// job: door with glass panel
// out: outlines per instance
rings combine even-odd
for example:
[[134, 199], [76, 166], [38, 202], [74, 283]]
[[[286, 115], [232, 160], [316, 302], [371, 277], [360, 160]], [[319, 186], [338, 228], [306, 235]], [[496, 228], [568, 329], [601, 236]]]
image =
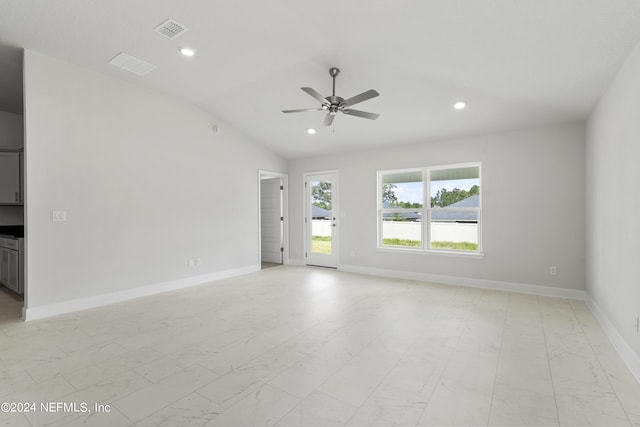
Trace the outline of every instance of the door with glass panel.
[[337, 195], [337, 172], [317, 174], [305, 174], [305, 217], [306, 241], [305, 256], [307, 265], [337, 268], [337, 250], [338, 225], [337, 220], [338, 216]]

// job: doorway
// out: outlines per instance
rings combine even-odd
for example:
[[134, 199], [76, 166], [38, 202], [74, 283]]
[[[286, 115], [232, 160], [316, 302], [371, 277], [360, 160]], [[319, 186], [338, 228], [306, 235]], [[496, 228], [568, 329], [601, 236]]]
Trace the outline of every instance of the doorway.
[[337, 230], [338, 206], [338, 176], [337, 171], [319, 173], [305, 174], [305, 261], [307, 265], [331, 268], [337, 268], [337, 252], [338, 234]]
[[286, 175], [273, 172], [260, 171], [259, 176], [259, 225], [260, 229], [259, 256], [261, 268], [268, 268], [284, 264], [285, 260], [285, 237], [286, 233], [285, 220], [285, 195]]

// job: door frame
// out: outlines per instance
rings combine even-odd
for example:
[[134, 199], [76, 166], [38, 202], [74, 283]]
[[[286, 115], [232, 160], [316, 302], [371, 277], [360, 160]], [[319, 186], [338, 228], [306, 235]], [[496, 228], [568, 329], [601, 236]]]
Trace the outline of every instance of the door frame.
[[284, 220], [282, 221], [283, 231], [282, 244], [284, 249], [282, 258], [283, 264], [289, 264], [289, 239], [288, 198], [288, 174], [284, 173], [276, 172], [265, 170], [258, 170], [257, 179], [257, 185], [258, 189], [257, 193], [258, 213], [257, 217], [258, 225], [258, 239], [257, 252], [258, 266], [260, 266], [262, 262], [262, 228], [261, 224], [262, 220], [261, 191], [261, 183], [262, 177], [275, 178], [280, 178], [284, 188], [282, 192], [282, 207]]
[[303, 173], [303, 181], [302, 185], [303, 197], [303, 217], [302, 221], [303, 231], [303, 264], [306, 266], [316, 266], [307, 262], [307, 254], [311, 246], [309, 229], [311, 226], [311, 221], [310, 202], [307, 198], [307, 194], [308, 190], [306, 185], [310, 176], [335, 174], [335, 181], [332, 186], [332, 215], [338, 225], [333, 228], [332, 237], [332, 253], [335, 254], [335, 267], [326, 267], [331, 268], [339, 269], [339, 256], [338, 247], [340, 226], [339, 207], [339, 170], [334, 169], [332, 170], [327, 170], [308, 172]]

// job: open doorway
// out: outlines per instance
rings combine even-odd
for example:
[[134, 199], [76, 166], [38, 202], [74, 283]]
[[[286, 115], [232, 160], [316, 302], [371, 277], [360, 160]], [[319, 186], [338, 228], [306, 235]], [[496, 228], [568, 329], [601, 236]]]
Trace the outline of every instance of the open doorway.
[[259, 249], [260, 261], [262, 269], [281, 265], [285, 263], [286, 251], [285, 243], [286, 239], [286, 221], [285, 214], [286, 206], [285, 188], [287, 180], [287, 175], [273, 172], [260, 171], [259, 176], [259, 214], [260, 236]]

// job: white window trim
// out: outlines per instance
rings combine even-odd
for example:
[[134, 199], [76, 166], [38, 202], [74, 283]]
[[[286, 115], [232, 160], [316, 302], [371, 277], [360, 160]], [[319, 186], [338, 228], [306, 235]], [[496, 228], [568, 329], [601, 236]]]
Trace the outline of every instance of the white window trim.
[[[482, 178], [482, 167], [480, 162], [465, 163], [401, 169], [383, 170], [377, 172], [377, 251], [384, 252], [439, 255], [472, 258], [483, 258], [482, 219], [482, 197], [483, 193]], [[433, 210], [430, 206], [430, 199], [431, 172], [435, 170], [453, 169], [464, 167], [478, 167], [478, 172], [480, 184], [480, 199], [478, 208], [437, 208], [441, 212], [445, 210], [454, 211], [470, 211], [477, 212], [478, 218], [478, 251], [473, 251], [446, 249], [433, 249], [428, 247], [430, 240], [430, 217]], [[384, 208], [382, 198], [383, 176], [396, 173], [405, 173], [408, 172], [421, 172], [423, 181], [423, 208]], [[403, 247], [386, 245], [382, 244], [383, 213], [402, 213], [404, 212], [421, 212], [422, 218], [421, 224], [422, 234], [422, 247]]]

